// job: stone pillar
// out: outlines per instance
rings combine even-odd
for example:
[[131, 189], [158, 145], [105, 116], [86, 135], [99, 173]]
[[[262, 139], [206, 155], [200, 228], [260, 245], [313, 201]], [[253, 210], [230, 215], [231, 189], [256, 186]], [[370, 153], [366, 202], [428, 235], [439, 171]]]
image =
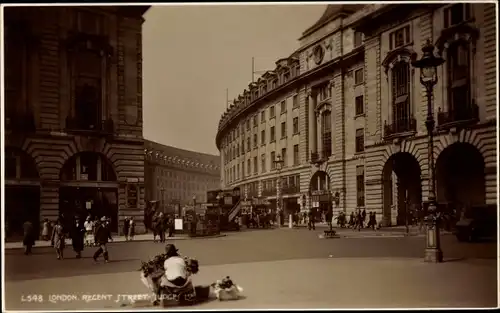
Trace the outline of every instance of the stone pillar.
[[310, 92], [309, 99], [309, 135], [310, 151], [308, 153], [312, 152], [313, 153], [317, 152], [317, 130], [316, 115], [315, 110], [317, 102], [316, 95], [317, 94], [311, 93]]

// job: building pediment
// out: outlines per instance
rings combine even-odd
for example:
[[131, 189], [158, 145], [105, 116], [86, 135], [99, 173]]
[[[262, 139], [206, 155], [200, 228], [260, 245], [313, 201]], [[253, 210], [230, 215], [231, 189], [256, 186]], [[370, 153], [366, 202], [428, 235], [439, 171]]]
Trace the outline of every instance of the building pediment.
[[402, 61], [406, 61], [410, 63], [415, 60], [416, 60], [417, 56], [417, 53], [413, 51], [413, 49], [406, 47], [402, 47], [397, 49], [396, 49], [389, 52], [386, 56], [382, 62], [382, 66], [383, 66], [386, 73], [387, 73], [390, 68], [396, 63]]
[[435, 44], [437, 48], [439, 55], [442, 55], [443, 51], [448, 48], [451, 43], [458, 41], [464, 41], [471, 42], [474, 48], [477, 40], [480, 34], [479, 30], [475, 27], [468, 23], [463, 23], [447, 28], [441, 31], [441, 33]]

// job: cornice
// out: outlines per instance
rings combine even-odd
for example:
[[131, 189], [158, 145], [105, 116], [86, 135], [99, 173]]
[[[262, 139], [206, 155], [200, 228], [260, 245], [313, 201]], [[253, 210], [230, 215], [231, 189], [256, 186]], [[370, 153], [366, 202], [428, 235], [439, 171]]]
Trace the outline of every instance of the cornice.
[[220, 137], [224, 130], [236, 120], [246, 113], [260, 106], [258, 105], [265, 103], [265, 101], [273, 98], [277, 98], [277, 96], [285, 91], [293, 88], [314, 76], [318, 75], [324, 71], [336, 66], [344, 67], [343, 62], [348, 61], [363, 53], [364, 53], [363, 45], [344, 55], [333, 59], [324, 64], [317, 67], [294, 78], [289, 81], [288, 83], [281, 85], [255, 100], [239, 112], [230, 117], [226, 123], [219, 122], [220, 127], [217, 131], [216, 138], [216, 146], [220, 151]]

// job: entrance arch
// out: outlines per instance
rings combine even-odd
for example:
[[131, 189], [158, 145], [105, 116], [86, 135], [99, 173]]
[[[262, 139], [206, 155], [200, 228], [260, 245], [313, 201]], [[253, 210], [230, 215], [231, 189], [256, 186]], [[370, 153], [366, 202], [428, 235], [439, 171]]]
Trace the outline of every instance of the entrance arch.
[[36, 234], [40, 234], [40, 179], [35, 160], [29, 155], [21, 149], [10, 147], [5, 147], [5, 155], [5, 224], [6, 237], [9, 239], [15, 239], [22, 238], [23, 234], [23, 222], [30, 221], [33, 225]]
[[118, 233], [118, 186], [117, 177], [112, 165], [102, 154], [93, 152], [82, 152], [74, 155], [65, 163], [60, 172], [60, 178], [61, 184], [59, 192], [59, 215], [66, 227], [70, 227], [76, 217], [83, 219], [89, 216], [93, 219], [100, 218], [105, 216], [111, 219], [111, 230]]
[[437, 199], [439, 203], [447, 204], [449, 208], [456, 208], [458, 212], [467, 207], [485, 204], [485, 165], [483, 157], [476, 147], [468, 143], [454, 143], [443, 150], [438, 157], [436, 161], [436, 183]]
[[410, 218], [420, 212], [422, 200], [421, 173], [420, 165], [416, 159], [412, 154], [405, 152], [398, 152], [390, 157], [384, 165], [382, 177], [383, 185], [383, 222], [384, 226], [397, 225], [405, 225], [408, 217], [408, 223], [412, 222]]
[[322, 214], [326, 214], [327, 212], [332, 213], [333, 209], [331, 194], [330, 189], [330, 178], [327, 172], [323, 171], [318, 171], [313, 174], [310, 182], [311, 204], [311, 208], [313, 212], [317, 219], [321, 218]]

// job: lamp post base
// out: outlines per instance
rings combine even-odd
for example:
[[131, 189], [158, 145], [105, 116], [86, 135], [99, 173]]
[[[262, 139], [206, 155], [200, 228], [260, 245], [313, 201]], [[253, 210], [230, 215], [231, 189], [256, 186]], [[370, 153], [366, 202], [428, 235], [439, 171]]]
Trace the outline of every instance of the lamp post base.
[[443, 260], [443, 254], [441, 250], [437, 248], [427, 248], [425, 249], [424, 262], [431, 263], [441, 263]]

